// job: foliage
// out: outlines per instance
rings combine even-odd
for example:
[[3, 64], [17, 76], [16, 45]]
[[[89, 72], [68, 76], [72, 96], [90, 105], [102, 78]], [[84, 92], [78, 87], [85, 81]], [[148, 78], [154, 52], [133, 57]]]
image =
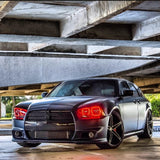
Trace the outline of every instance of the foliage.
[[160, 94], [147, 94], [145, 95], [146, 97], [151, 103], [153, 116], [155, 117], [159, 117], [160, 115]]
[[19, 103], [24, 101], [36, 99], [40, 99], [42, 97], [40, 96], [15, 96], [14, 99], [14, 103], [13, 101], [13, 97], [9, 96], [8, 97], [6, 96], [7, 97], [2, 97], [1, 101], [2, 99], [2, 101], [6, 106], [6, 117], [8, 118], [12, 117], [12, 115], [13, 111], [12, 111], [14, 106], [12, 105], [15, 105]]
[[2, 117], [1, 120], [12, 120], [12, 118], [11, 117], [7, 118], [6, 117]]

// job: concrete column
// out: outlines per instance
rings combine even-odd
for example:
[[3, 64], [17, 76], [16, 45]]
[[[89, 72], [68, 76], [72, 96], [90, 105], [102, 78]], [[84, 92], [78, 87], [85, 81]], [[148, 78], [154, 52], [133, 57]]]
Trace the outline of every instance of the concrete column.
[[0, 97], [0, 119], [1, 117], [1, 95]]
[[12, 116], [13, 118], [14, 110], [15, 102], [15, 98], [16, 97], [12, 96], [12, 104], [13, 102], [12, 109]]

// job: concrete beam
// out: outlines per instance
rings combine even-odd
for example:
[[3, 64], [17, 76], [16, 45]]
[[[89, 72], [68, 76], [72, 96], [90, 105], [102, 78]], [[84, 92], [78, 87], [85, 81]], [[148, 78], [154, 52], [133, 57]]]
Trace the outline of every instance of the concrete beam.
[[54, 82], [56, 83], [46, 84], [30, 85], [21, 85], [13, 86], [9, 86], [8, 89], [4, 90], [4, 88], [0, 88], [0, 95], [3, 96], [12, 96], [27, 95], [39, 95], [43, 92], [48, 92], [60, 83], [58, 82]]
[[48, 43], [28, 43], [27, 46], [28, 46], [27, 51], [30, 51], [31, 52], [39, 50], [44, 48], [49, 45], [48, 44]]
[[150, 90], [143, 91], [144, 94], [155, 94], [154, 89], [150, 89]]
[[41, 85], [41, 89], [51, 89], [58, 85], [60, 83], [53, 83], [51, 84], [43, 84]]
[[5, 42], [28, 43], [32, 44], [30, 43], [36, 44], [34, 43], [42, 44], [44, 43], [49, 46], [50, 45], [56, 44], [59, 45], [83, 45], [100, 46], [107, 46], [124, 47], [147, 47], [160, 48], [160, 43], [157, 41], [141, 41], [123, 40], [114, 40], [100, 39], [96, 39], [78, 38], [65, 38], [51, 37], [37, 36], [33, 36], [15, 35], [1, 34], [0, 37], [0, 42]]
[[41, 95], [42, 92], [49, 92], [49, 90], [48, 89], [38, 90], [34, 89], [36, 90], [32, 89], [34, 90], [8, 90], [6, 91], [0, 90], [0, 96], [18, 96], [33, 95]]
[[[89, 46], [85, 45], [52, 45], [48, 46], [38, 50], [38, 51], [43, 52], [56, 52], [71, 53], [81, 53], [92, 54], [103, 51], [104, 50], [106, 50], [114, 48], [114, 46], [91, 46], [87, 45]], [[28, 51], [34, 51], [34, 49], [28, 49]]]
[[141, 88], [142, 92], [144, 92], [150, 90], [154, 90], [154, 88]]
[[155, 1], [157, 0], [153, 1], [145, 1], [139, 5], [135, 7], [132, 8], [135, 10], [142, 10], [149, 11], [147, 10], [152, 11], [160, 11], [159, 5], [160, 7], [160, 1]]
[[148, 86], [158, 84], [160, 84], [160, 78], [136, 78], [134, 81], [135, 84], [140, 87]]
[[75, 79], [80, 78], [100, 76], [122, 71], [137, 67], [142, 65], [148, 62], [149, 61], [143, 60], [129, 60], [121, 59], [121, 60], [113, 58], [111, 59], [106, 59], [84, 58], [62, 58], [56, 57], [52, 58], [42, 57], [44, 58], [38, 57], [12, 57], [0, 56], [0, 76], [1, 74], [0, 83], [0, 87], [13, 86], [18, 85], [41, 84], [57, 82], [65, 80]]
[[[45, 4], [35, 3], [24, 1], [19, 1], [19, 3], [14, 7], [12, 11], [8, 13], [6, 17], [8, 18], [23, 19], [41, 20], [54, 21], [60, 21], [69, 16], [72, 14], [73, 14], [83, 7], [75, 6], [65, 6], [61, 5]], [[41, 1], [37, 1], [35, 2], [39, 2]]]
[[0, 23], [0, 34], [8, 34], [25, 35], [36, 35], [45, 36], [58, 37], [60, 36], [59, 23], [58, 21], [46, 21], [36, 20], [32, 20], [16, 19], [4, 18]]
[[[46, 90], [44, 89], [42, 90], [38, 90], [34, 89], [32, 90], [25, 90], [24, 93], [26, 95], [32, 94], [38, 92], [42, 92], [40, 93], [44, 92], [48, 92], [47, 88]], [[10, 93], [9, 91], [8, 93]]]
[[7, 51], [1, 51], [0, 54], [0, 56], [13, 57], [36, 57], [55, 58], [64, 58], [69, 59], [67, 58], [84, 59], [109, 59], [126, 60], [146, 60], [150, 62], [152, 60], [160, 60], [160, 57], [158, 56], [143, 56], [127, 55], [116, 55], [96, 54], [88, 54], [72, 53], [68, 53], [52, 52], [29, 52]]
[[12, 11], [13, 6], [14, 8], [18, 2], [19, 1], [1, 1], [0, 4], [0, 20], [7, 15], [7, 14], [11, 9]]
[[0, 42], [0, 51], [31, 51], [33, 50], [29, 50], [28, 47], [28, 43], [21, 43], [17, 42], [19, 43], [15, 42]]
[[[93, 46], [87, 45], [89, 46], [85, 45], [58, 45], [54, 44], [56, 45], [50, 45], [41, 49], [40, 49], [37, 51], [44, 52], [56, 52], [71, 53], [81, 53], [92, 54], [103, 51], [104, 50], [106, 50], [111, 49], [116, 47], [112, 46]], [[28, 51], [36, 51], [32, 49], [29, 50], [28, 48]]]
[[82, 46], [76, 45], [65, 45], [59, 44], [61, 45], [56, 44], [58, 45], [54, 44], [56, 45], [51, 45], [43, 48], [37, 51], [44, 52], [56, 52], [71, 53], [87, 53], [87, 46], [85, 45], [80, 45]]
[[[70, 16], [66, 17], [61, 23], [61, 36], [63, 37], [67, 37], [75, 34], [81, 31], [91, 27], [95, 25], [96, 24], [98, 24], [103, 21], [112, 17], [113, 16], [117, 15], [126, 10], [132, 8], [132, 7], [137, 5], [143, 1], [140, 1], [100, 1], [94, 1], [87, 6], [87, 8], [84, 7], [84, 8], [78, 10]], [[78, 18], [78, 22], [77, 20]]]
[[13, 42], [0, 42], [0, 51], [30, 51], [30, 52], [38, 50], [47, 46], [48, 46], [48, 43], [29, 43]]
[[115, 23], [130, 24], [135, 24], [140, 23], [146, 20], [154, 17], [159, 16], [159, 10], [158, 12], [154, 11], [146, 10], [128, 10], [106, 21], [109, 23]]
[[156, 36], [160, 35], [160, 16], [156, 16], [156, 17], [142, 22], [137, 24], [133, 27], [133, 40], [141, 40], [150, 38]]
[[102, 54], [106, 54], [121, 55], [139, 55], [140, 57], [141, 53], [141, 48], [139, 47], [115, 47], [108, 50], [105, 50], [99, 53]]
[[159, 88], [155, 88], [154, 91], [155, 92], [157, 93], [158, 91], [160, 94], [160, 89]]
[[141, 54], [142, 56], [146, 56], [153, 55], [160, 54], [160, 48], [156, 48], [146, 47], [142, 47], [141, 50]]
[[106, 23], [102, 23], [100, 24], [95, 26], [88, 29], [77, 34], [71, 37], [74, 38], [82, 38], [99, 39], [106, 39], [123, 40], [131, 40], [132, 38], [132, 25], [128, 24], [112, 24]]
[[109, 50], [115, 48], [115, 46], [92, 46], [88, 45], [87, 48], [87, 52], [88, 54], [92, 54], [100, 52], [105, 50]]
[[[159, 65], [159, 61], [154, 61], [150, 63], [148, 63], [146, 64], [136, 68], [132, 68], [134, 69], [124, 71], [111, 74], [107, 75], [107, 76], [112, 77], [118, 77], [125, 78], [132, 81], [136, 78], [157, 78], [155, 77], [159, 78], [159, 71], [160, 73]], [[148, 88], [153, 87], [153, 86], [149, 86], [145, 87], [142, 86], [141, 88], [143, 87], [143, 88], [146, 87], [144, 88]], [[158, 87], [156, 83], [156, 87], [155, 84], [154, 87], [154, 88], [158, 88], [157, 87], [160, 88], [159, 85]], [[139, 81], [141, 81], [140, 79]]]
[[[8, 90], [12, 91], [13, 90], [18, 90], [20, 91], [25, 90], [23, 91], [28, 90], [38, 89], [36, 90], [42, 89], [40, 84], [35, 84], [37, 85], [19, 85], [13, 86], [9, 86], [8, 89], [4, 90], [3, 88], [0, 88], [0, 90], [8, 91]], [[44, 89], [44, 88], [43, 87], [43, 89]]]
[[56, 5], [71, 6], [77, 6], [84, 7], [88, 5], [88, 4], [92, 2], [86, 1], [32, 1], [32, 3], [39, 3], [46, 4], [50, 4], [54, 5], [52, 4]]

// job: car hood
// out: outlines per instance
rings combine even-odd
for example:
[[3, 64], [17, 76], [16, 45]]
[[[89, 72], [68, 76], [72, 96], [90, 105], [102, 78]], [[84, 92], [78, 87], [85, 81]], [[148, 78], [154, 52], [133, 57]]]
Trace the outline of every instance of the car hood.
[[90, 101], [94, 99], [93, 97], [56, 97], [52, 98], [45, 98], [39, 101], [34, 102], [31, 104], [29, 109], [32, 110], [39, 109], [43, 109], [41, 110], [45, 109], [60, 110], [69, 110], [73, 108], [74, 106], [79, 105], [88, 101]]
[[74, 106], [75, 107], [78, 106], [84, 103], [91, 102], [91, 103], [98, 102], [111, 101], [116, 102], [114, 101], [118, 98], [111, 97], [107, 98], [108, 97], [89, 96], [70, 96], [66, 97], [48, 97], [38, 100], [33, 100], [22, 102], [16, 105], [16, 107], [25, 108], [23, 109], [28, 109], [29, 106], [29, 110], [46, 110], [50, 109], [55, 110], [72, 110]]
[[75, 96], [71, 96], [73, 97], [69, 96], [71, 97], [59, 97], [45, 98], [41, 100], [37, 101], [35, 101], [32, 103], [31, 104], [29, 110], [40, 110], [38, 109], [46, 110], [50, 109], [53, 110], [72, 110], [74, 106], [75, 107], [87, 102], [104, 101], [104, 99], [107, 99], [103, 97], [84, 96], [78, 96], [80, 97]]

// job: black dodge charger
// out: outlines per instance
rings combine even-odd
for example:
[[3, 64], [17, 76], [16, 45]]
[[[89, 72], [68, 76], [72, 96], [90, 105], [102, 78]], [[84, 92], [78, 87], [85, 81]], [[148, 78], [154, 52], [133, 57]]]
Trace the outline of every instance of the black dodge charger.
[[17, 104], [14, 109], [13, 127], [12, 131], [13, 141], [24, 147], [35, 147], [42, 143], [50, 142], [56, 143], [56, 142], [60, 143], [95, 144], [102, 149], [111, 148], [115, 148], [120, 145], [124, 138], [131, 136], [136, 135], [140, 138], [151, 138], [152, 134], [152, 127], [153, 127], [151, 106], [147, 99], [144, 97], [140, 89], [134, 84], [129, 81], [123, 79], [103, 78], [92, 78], [88, 79], [84, 79], [68, 81], [63, 82], [56, 87], [49, 93], [43, 93], [42, 95], [44, 98], [40, 100], [28, 101]]

